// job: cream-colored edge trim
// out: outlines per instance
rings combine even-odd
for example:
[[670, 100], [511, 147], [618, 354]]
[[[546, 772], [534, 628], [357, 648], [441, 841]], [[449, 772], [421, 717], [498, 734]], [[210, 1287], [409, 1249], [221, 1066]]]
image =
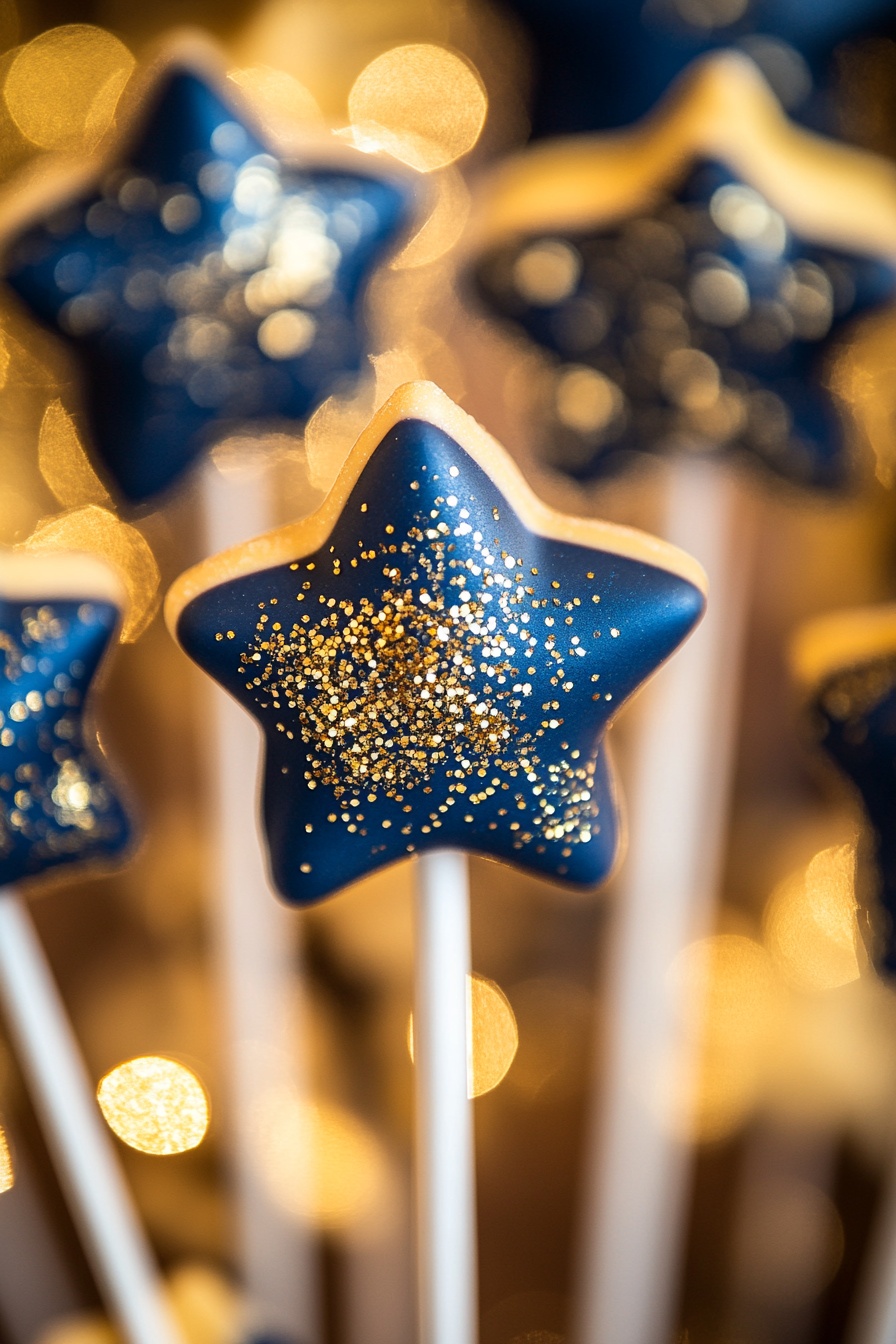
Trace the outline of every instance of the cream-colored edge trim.
[[1, 548], [0, 553], [0, 599], [18, 602], [31, 601], [38, 603], [55, 600], [107, 601], [115, 605], [121, 614], [127, 603], [122, 583], [116, 571], [95, 555], [80, 552], [23, 550]]
[[810, 133], [790, 122], [756, 66], [742, 52], [722, 51], [695, 60], [657, 106], [633, 128], [618, 133], [562, 138], [545, 142], [506, 161], [480, 185], [465, 251], [471, 254], [512, 237], [556, 229], [574, 230], [612, 223], [653, 202], [693, 160], [706, 156], [721, 161], [745, 182], [757, 188], [803, 238], [863, 254], [896, 259], [896, 168], [883, 158]]
[[843, 611], [828, 614], [806, 623], [792, 638], [789, 651], [789, 663], [795, 679], [804, 689], [812, 690], [820, 683], [836, 673], [861, 666], [876, 659], [896, 652], [896, 604]]
[[677, 547], [631, 528], [559, 513], [536, 497], [520, 471], [500, 444], [432, 382], [415, 382], [400, 386], [379, 410], [357, 440], [322, 507], [308, 517], [216, 555], [185, 572], [172, 585], [165, 602], [165, 618], [174, 636], [181, 612], [198, 595], [222, 583], [314, 553], [327, 542], [367, 462], [392, 428], [403, 420], [418, 419], [433, 425], [451, 436], [483, 470], [529, 530], [545, 538], [609, 552], [678, 575], [706, 594], [707, 578], [698, 562]]
[[229, 80], [221, 51], [198, 30], [182, 29], [169, 34], [158, 44], [128, 84], [121, 101], [115, 127], [100, 141], [95, 151], [79, 164], [61, 163], [53, 154], [42, 157], [33, 167], [15, 175], [0, 194], [0, 254], [5, 250], [26, 227], [97, 183], [108, 169], [116, 165], [140, 129], [148, 96], [168, 71], [176, 67], [193, 72], [215, 87], [264, 146], [269, 145], [287, 167], [297, 170], [320, 163], [373, 179], [389, 181], [408, 190], [417, 202], [416, 220], [409, 222], [408, 238], [422, 225], [434, 200], [420, 175], [384, 152], [365, 153], [329, 131], [311, 128], [281, 143], [262, 127], [252, 103], [240, 86]]

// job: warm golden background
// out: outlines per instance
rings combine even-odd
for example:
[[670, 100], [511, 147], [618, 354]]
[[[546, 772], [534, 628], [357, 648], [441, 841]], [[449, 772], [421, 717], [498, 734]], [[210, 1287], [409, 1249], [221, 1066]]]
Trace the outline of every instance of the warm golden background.
[[[743, 477], [742, 506], [757, 511], [759, 569], [750, 629], [735, 805], [718, 934], [685, 952], [675, 972], [706, 994], [690, 1026], [704, 1041], [700, 1104], [687, 1134], [699, 1151], [679, 1324], [687, 1344], [765, 1344], [838, 1341], [884, 1169], [896, 1142], [896, 1002], [868, 973], [856, 929], [856, 887], [864, 881], [858, 813], [808, 750], [784, 652], [798, 622], [829, 608], [892, 598], [896, 567], [893, 319], [885, 318], [834, 359], [830, 375], [865, 467], [864, 489], [844, 502], [818, 503]], [[324, 404], [301, 436], [264, 444], [276, 457], [283, 518], [314, 507], [371, 408], [408, 376], [430, 376], [509, 445], [541, 491], [565, 506], [647, 526], [656, 522], [657, 463], [614, 485], [581, 490], [541, 469], [535, 452], [542, 364], [473, 312], [456, 282], [460, 244], [480, 170], [526, 140], [530, 58], [524, 33], [501, 11], [462, 0], [116, 0], [95, 4], [0, 0], [0, 178], [13, 197], [24, 175], [101, 151], [132, 71], [170, 27], [201, 26], [220, 40], [228, 68], [271, 136], [287, 143], [297, 123], [375, 133], [428, 178], [430, 218], [374, 284], [369, 298], [378, 354], [356, 398]], [[211, 818], [203, 786], [210, 722], [206, 688], [168, 637], [157, 610], [168, 583], [200, 554], [196, 486], [184, 488], [151, 513], [123, 522], [86, 461], [73, 375], [10, 309], [0, 308], [0, 543], [85, 545], [111, 555], [127, 574], [132, 612], [99, 709], [104, 744], [126, 781], [144, 833], [138, 855], [121, 874], [49, 887], [33, 899], [33, 911], [96, 1080], [135, 1055], [173, 1056], [200, 1078], [211, 1103], [211, 1126], [198, 1146], [172, 1156], [119, 1147], [137, 1199], [187, 1325], [190, 1344], [229, 1344], [239, 1294], [222, 1099], [220, 1018], [209, 960]], [[483, 1094], [476, 1104], [482, 1344], [562, 1344], [568, 1337], [587, 1107], [599, 1075], [603, 935], [614, 893], [581, 899], [491, 865], [473, 862], [474, 969], [503, 990], [476, 989], [476, 1055]], [[318, 1191], [314, 1211], [325, 1267], [327, 1344], [409, 1344], [413, 1337], [410, 1202], [412, 1071], [408, 1048], [413, 943], [408, 871], [386, 872], [301, 917]], [[0, 1197], [0, 1344], [111, 1344], [94, 1287], [51, 1171], [13, 1058], [0, 1036], [0, 1112], [16, 1180]], [[896, 147], [892, 92], [896, 45], [882, 39], [844, 47], [838, 58], [842, 134], [887, 154]], [[293, 1113], [285, 1102], [267, 1126], [274, 1185], [289, 1210]], [[229, 441], [215, 451], [219, 471], [252, 472], [252, 445]], [[194, 1141], [205, 1132], [202, 1093], [196, 1105]], [[627, 723], [615, 733], [624, 777]], [[9, 1182], [6, 1148], [0, 1144], [0, 1189]]]

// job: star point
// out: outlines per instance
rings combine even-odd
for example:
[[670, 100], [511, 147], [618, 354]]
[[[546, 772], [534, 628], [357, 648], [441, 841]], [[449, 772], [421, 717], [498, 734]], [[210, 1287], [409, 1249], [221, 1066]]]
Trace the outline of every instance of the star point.
[[682, 552], [631, 530], [556, 514], [534, 496], [503, 449], [431, 384], [411, 384], [395, 393], [361, 437], [332, 492], [316, 515], [207, 562], [178, 580], [165, 606], [170, 627], [187, 652], [259, 720], [266, 740], [264, 813], [275, 883], [288, 900], [318, 900], [375, 868], [426, 849], [456, 847], [496, 857], [586, 888], [606, 878], [618, 854], [618, 823], [604, 737], [610, 717], [692, 629], [703, 608], [703, 571]]

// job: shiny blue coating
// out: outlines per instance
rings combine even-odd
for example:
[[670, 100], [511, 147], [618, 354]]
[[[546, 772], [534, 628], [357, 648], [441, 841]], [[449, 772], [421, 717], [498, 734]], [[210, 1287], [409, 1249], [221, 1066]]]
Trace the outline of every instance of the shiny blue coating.
[[265, 734], [264, 817], [274, 881], [286, 900], [302, 904], [320, 899], [387, 863], [431, 848], [456, 848], [502, 859], [541, 875], [589, 888], [606, 878], [617, 854], [619, 825], [604, 738], [610, 716], [687, 635], [702, 613], [703, 593], [676, 573], [614, 553], [545, 538], [528, 530], [490, 479], [451, 436], [426, 421], [405, 419], [390, 430], [367, 462], [327, 542], [314, 554], [218, 584], [196, 597], [182, 610], [176, 634], [188, 654], [257, 718]]
[[884, 914], [883, 937], [878, 966], [886, 976], [896, 976], [896, 654], [872, 659], [824, 678], [813, 697], [810, 720], [818, 740], [827, 755], [857, 790], [871, 826], [879, 883], [879, 895]]
[[71, 344], [84, 377], [86, 405], [99, 473], [128, 501], [138, 504], [170, 486], [208, 444], [243, 424], [302, 423], [319, 403], [358, 373], [367, 344], [362, 304], [366, 280], [408, 221], [411, 203], [407, 190], [371, 171], [351, 171], [322, 161], [299, 168], [285, 167], [255, 136], [225, 99], [195, 74], [175, 67], [160, 82], [124, 162], [107, 170], [100, 183], [28, 228], [7, 248], [6, 280], [32, 313]]
[[[896, 271], [890, 264], [824, 248], [800, 239], [761, 195], [717, 163], [698, 163], [677, 191], [648, 212], [598, 232], [533, 236], [497, 247], [478, 261], [474, 281], [479, 297], [493, 313], [520, 328], [556, 362], [555, 405], [549, 415], [547, 457], [557, 467], [582, 480], [617, 470], [639, 451], [720, 451], [756, 459], [789, 482], [822, 489], [839, 489], [849, 482], [853, 469], [837, 408], [824, 384], [825, 362], [850, 321], [894, 299]], [[571, 279], [562, 296], [544, 299], [527, 284], [527, 273], [545, 247], [558, 249]], [[592, 412], [569, 411], [569, 374], [584, 369], [597, 371]]]
[[130, 825], [105, 769], [98, 743], [84, 723], [85, 700], [91, 681], [115, 631], [119, 615], [114, 605], [100, 601], [36, 601], [28, 604], [0, 600], [0, 888], [61, 865], [119, 857], [130, 840]]

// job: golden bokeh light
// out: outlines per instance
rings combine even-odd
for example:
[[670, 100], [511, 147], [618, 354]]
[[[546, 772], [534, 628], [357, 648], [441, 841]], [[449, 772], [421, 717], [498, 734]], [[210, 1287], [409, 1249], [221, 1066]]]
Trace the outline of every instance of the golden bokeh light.
[[57, 397], [48, 405], [41, 423], [38, 444], [38, 461], [41, 474], [58, 501], [65, 507], [75, 507], [89, 503], [106, 504], [110, 502], [109, 496], [90, 463], [82, 444], [73, 420]]
[[534, 305], [547, 306], [559, 303], [570, 296], [578, 283], [582, 268], [581, 255], [577, 250], [561, 239], [547, 238], [534, 243], [521, 252], [514, 264], [513, 277], [515, 285], [521, 296]]
[[240, 1339], [244, 1307], [236, 1290], [220, 1272], [210, 1265], [201, 1262], [189, 1261], [180, 1264], [172, 1271], [166, 1282], [166, 1292], [173, 1314], [184, 1336], [185, 1344], [222, 1344]]
[[779, 992], [771, 959], [761, 943], [742, 935], [725, 933], [699, 940], [685, 948], [673, 965], [671, 976], [678, 984], [685, 1017], [685, 1033], [699, 1053], [699, 1071], [692, 1094], [687, 1078], [670, 1080], [671, 1124], [696, 1139], [710, 1142], [728, 1136], [747, 1120], [763, 1085], [769, 1039], [779, 1002]]
[[388, 1183], [386, 1159], [374, 1134], [356, 1115], [332, 1101], [310, 1101], [301, 1097], [294, 1087], [285, 1083], [271, 1088], [256, 1101], [256, 1145], [260, 1170], [271, 1195], [286, 1212], [299, 1219], [311, 1218], [322, 1230], [339, 1231], [362, 1221], [381, 1206]]
[[122, 1344], [120, 1334], [100, 1312], [85, 1312], [74, 1315], [68, 1315], [49, 1323], [35, 1339], [34, 1344]]
[[[495, 982], [474, 972], [468, 979], [469, 998], [468, 1039], [468, 1096], [472, 1099], [483, 1095], [497, 1087], [502, 1081], [511, 1067], [519, 1046], [519, 1033], [515, 1015], [508, 998]], [[408, 1050], [414, 1060], [414, 1026], [412, 1013], [408, 1026]]]
[[859, 937], [855, 888], [855, 851], [852, 845], [845, 844], [821, 850], [811, 861], [804, 872], [782, 881], [771, 896], [764, 919], [765, 943], [786, 979], [797, 988], [808, 991], [833, 990], [858, 979], [861, 973], [857, 950]]
[[324, 123], [323, 113], [310, 90], [289, 72], [266, 65], [256, 65], [231, 70], [227, 77], [239, 87], [254, 110], [259, 121], [278, 139], [289, 140], [298, 128], [321, 128]]
[[747, 1193], [745, 1210], [735, 1236], [736, 1274], [743, 1288], [756, 1301], [778, 1304], [796, 1304], [812, 1302], [832, 1280], [842, 1260], [845, 1244], [843, 1225], [835, 1205], [825, 1192], [810, 1182], [781, 1173], [761, 1177]]
[[168, 1058], [149, 1055], [134, 1058], [118, 1066], [105, 1075], [98, 1085], [97, 1098], [102, 1112], [110, 1128], [127, 1145], [141, 1152], [157, 1155], [171, 1155], [185, 1152], [198, 1146], [207, 1132], [210, 1116], [208, 1098], [197, 1076], [184, 1065]]
[[22, 545], [27, 549], [80, 551], [97, 555], [109, 562], [120, 573], [128, 599], [120, 639], [126, 643], [136, 641], [148, 626], [159, 606], [160, 572], [152, 550], [143, 535], [137, 528], [118, 519], [112, 512], [93, 504], [42, 521]]
[[117, 103], [134, 66], [134, 58], [126, 46], [109, 31], [89, 24], [67, 24], [41, 33], [18, 51], [6, 74], [3, 93], [9, 114], [23, 136], [40, 148], [62, 150], [91, 149], [113, 122]]
[[0, 1126], [0, 1194], [10, 1191], [14, 1184], [14, 1169], [12, 1157], [8, 1141], [4, 1130]]
[[481, 133], [487, 112], [487, 97], [480, 76], [466, 59], [441, 46], [421, 43], [398, 46], [377, 56], [358, 76], [349, 94], [348, 107], [352, 130], [357, 145], [367, 150], [382, 149], [422, 173], [448, 166], [473, 149]]

